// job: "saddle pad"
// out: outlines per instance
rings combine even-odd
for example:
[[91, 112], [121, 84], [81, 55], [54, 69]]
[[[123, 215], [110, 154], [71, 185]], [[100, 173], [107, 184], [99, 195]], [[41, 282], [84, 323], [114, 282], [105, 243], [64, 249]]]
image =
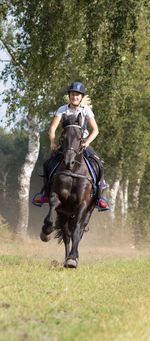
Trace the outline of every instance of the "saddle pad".
[[85, 162], [88, 168], [90, 174], [92, 178], [94, 184], [96, 185], [97, 183], [98, 178], [94, 168], [93, 167], [91, 162], [90, 164], [90, 162], [85, 156], [84, 158]]

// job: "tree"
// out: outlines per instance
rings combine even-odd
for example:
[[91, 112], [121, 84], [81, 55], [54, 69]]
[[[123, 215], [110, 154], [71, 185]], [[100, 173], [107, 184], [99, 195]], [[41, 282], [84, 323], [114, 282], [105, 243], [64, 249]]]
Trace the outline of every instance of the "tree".
[[[87, 9], [86, 32], [87, 56], [86, 60], [89, 80], [91, 84], [91, 94], [94, 105], [94, 111], [98, 113], [98, 120], [100, 128], [100, 138], [96, 140], [95, 145], [108, 165], [109, 165], [107, 173], [111, 185], [114, 205], [115, 208], [119, 190], [123, 190], [126, 203], [125, 206], [128, 207], [126, 194], [128, 190], [126, 186], [132, 187], [132, 193], [134, 193], [133, 188], [130, 183], [135, 176], [134, 188], [137, 188], [135, 181], [139, 182], [139, 175], [142, 180], [145, 167], [145, 162], [148, 156], [149, 134], [149, 117], [148, 98], [147, 93], [149, 88], [148, 83], [149, 74], [148, 65], [148, 55], [147, 46], [149, 45], [148, 24], [148, 1], [119, 1], [117, 0], [111, 4], [105, 1], [100, 1], [88, 2]], [[129, 197], [133, 207], [135, 195]], [[144, 71], [141, 78], [141, 66]], [[138, 161], [135, 168], [135, 163], [138, 157]], [[139, 206], [139, 193], [137, 198]]]
[[25, 133], [21, 133], [19, 128], [19, 130], [16, 129], [11, 132], [7, 132], [2, 128], [0, 128], [0, 183], [1, 193], [5, 196], [8, 194], [9, 190], [13, 188], [13, 192], [16, 191], [19, 173], [21, 167], [24, 162], [25, 156], [27, 152], [27, 137]]
[[[59, 105], [68, 84], [75, 79], [85, 82], [88, 86], [89, 93], [92, 99], [94, 112], [97, 113], [97, 120], [100, 127], [100, 137], [95, 141], [94, 146], [110, 167], [107, 168], [107, 175], [113, 194], [115, 188], [114, 203], [115, 208], [120, 190], [123, 207], [128, 209], [128, 199], [134, 205], [133, 188], [137, 188], [136, 183], [139, 184], [137, 200], [138, 204], [140, 189], [147, 164], [149, 140], [148, 75], [148, 53], [147, 48], [149, 41], [148, 31], [149, 7], [148, 1], [142, 0], [138, 2], [134, 0], [115, 0], [111, 5], [109, 1], [79, 1], [63, 0], [58, 2], [37, 0], [30, 1], [12, 0], [10, 5], [5, 3], [2, 12], [3, 22], [7, 22], [7, 30], [4, 26], [1, 30], [1, 41], [10, 54], [11, 61], [2, 75], [4, 80], [11, 73], [12, 83], [12, 90], [5, 95], [8, 103], [8, 115], [15, 116], [19, 111], [31, 129], [30, 138], [36, 136], [33, 142], [33, 154], [35, 158], [30, 169], [34, 167], [38, 154], [39, 144], [39, 134], [36, 130], [37, 126], [41, 127], [41, 121], [45, 120], [49, 111], [53, 111]], [[6, 17], [6, 9], [10, 15]], [[28, 179], [28, 185], [30, 178], [30, 173]], [[136, 168], [135, 163], [138, 158]]]
[[[30, 184], [30, 178], [39, 154], [39, 132], [38, 128], [41, 120], [49, 111], [54, 109], [58, 95], [66, 86], [67, 81], [70, 76], [64, 75], [69, 65], [73, 65], [74, 59], [74, 55], [70, 55], [70, 51], [78, 53], [75, 48], [69, 45], [72, 40], [74, 33], [73, 29], [70, 36], [70, 31], [72, 23], [69, 10], [74, 11], [75, 7], [75, 3], [63, 1], [57, 3], [53, 1], [41, 1], [35, 0], [31, 2], [26, 0], [24, 2], [13, 0], [7, 7], [7, 15], [3, 18], [7, 25], [7, 27], [3, 25], [3, 29], [1, 37], [2, 46], [10, 53], [11, 60], [2, 74], [2, 77], [5, 81], [11, 74], [12, 85], [11, 89], [7, 91], [5, 100], [8, 104], [7, 115], [13, 119], [16, 118], [17, 113], [21, 115], [28, 126], [29, 138], [28, 151], [25, 162], [20, 175], [20, 189], [19, 193], [20, 201], [20, 214], [18, 222], [17, 231], [25, 235], [27, 231], [28, 213], [28, 204]], [[60, 39], [60, 32], [63, 32], [63, 39]], [[80, 34], [80, 28], [76, 35]], [[60, 88], [58, 92], [58, 83]]]

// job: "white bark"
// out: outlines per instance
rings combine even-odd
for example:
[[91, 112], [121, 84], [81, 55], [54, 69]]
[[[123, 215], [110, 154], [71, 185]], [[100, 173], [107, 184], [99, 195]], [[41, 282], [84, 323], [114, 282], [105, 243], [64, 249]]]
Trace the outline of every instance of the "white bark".
[[113, 185], [113, 186], [110, 191], [111, 197], [111, 214], [113, 220], [115, 218], [115, 216], [116, 200], [120, 185], [121, 177], [121, 175], [118, 175], [118, 177], [115, 181]]
[[138, 171], [137, 172], [137, 177], [135, 185], [133, 192], [133, 206], [136, 210], [139, 206], [139, 204], [140, 190], [141, 184], [145, 169], [145, 162], [140, 160], [139, 159], [139, 163], [140, 167]]
[[28, 227], [29, 211], [29, 202], [30, 182], [31, 176], [36, 162], [38, 158], [40, 146], [40, 136], [38, 128], [38, 117], [36, 116], [34, 117], [30, 117], [29, 120], [29, 131], [28, 148], [28, 152], [26, 156], [24, 164], [23, 164], [19, 178], [19, 193], [18, 191], [19, 199], [19, 212], [18, 223], [16, 229], [16, 233], [21, 235], [22, 236], [26, 236]]
[[124, 195], [122, 186], [119, 190], [119, 195], [121, 206], [121, 214], [123, 217], [125, 213], [124, 208]]
[[128, 213], [129, 202], [128, 201], [129, 184], [129, 178], [126, 178], [124, 190], [124, 213], [126, 217]]
[[119, 193], [121, 206], [121, 214], [123, 218], [126, 218], [128, 211], [128, 191], [129, 183], [129, 179], [127, 178], [124, 184], [124, 186], [119, 189]]
[[2, 173], [2, 179], [0, 181], [0, 188], [2, 192], [3, 198], [4, 200], [6, 197], [7, 189], [7, 185], [8, 173], [10, 172], [6, 171], [5, 173]]
[[138, 178], [136, 182], [136, 184], [134, 188], [133, 195], [133, 200], [134, 208], [138, 208], [139, 204], [139, 198], [140, 190], [141, 182], [141, 178]]

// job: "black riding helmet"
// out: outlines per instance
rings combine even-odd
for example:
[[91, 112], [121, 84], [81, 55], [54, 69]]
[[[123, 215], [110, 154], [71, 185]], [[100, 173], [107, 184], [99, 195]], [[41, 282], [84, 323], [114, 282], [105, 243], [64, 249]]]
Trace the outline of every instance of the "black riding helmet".
[[80, 93], [84, 96], [86, 94], [86, 90], [84, 85], [82, 83], [78, 82], [75, 82], [71, 84], [68, 89], [68, 95], [71, 91], [74, 92], [72, 91]]

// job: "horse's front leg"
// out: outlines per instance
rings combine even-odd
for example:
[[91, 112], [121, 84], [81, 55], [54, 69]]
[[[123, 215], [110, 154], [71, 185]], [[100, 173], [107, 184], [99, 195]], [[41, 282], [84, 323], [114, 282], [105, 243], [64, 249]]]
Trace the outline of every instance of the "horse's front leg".
[[67, 264], [70, 251], [70, 237], [69, 233], [68, 233], [64, 235], [63, 238], [64, 243], [65, 247], [65, 256], [64, 267], [68, 267], [68, 265]]
[[45, 242], [49, 241], [50, 239], [50, 235], [54, 230], [56, 223], [57, 215], [56, 208], [59, 206], [60, 202], [60, 201], [57, 194], [54, 191], [50, 196], [49, 204], [50, 206], [49, 212], [45, 219], [44, 220], [44, 225], [42, 226], [42, 230], [40, 236], [41, 240]]
[[65, 246], [65, 258], [66, 260], [69, 256], [70, 250], [70, 235], [68, 234], [64, 236], [63, 239]]
[[64, 266], [66, 266], [66, 261], [69, 255], [70, 251], [70, 246], [71, 234], [69, 228], [68, 229], [69, 224], [69, 220], [68, 216], [62, 213], [58, 212], [57, 229], [58, 229], [60, 233], [60, 237], [61, 235], [65, 246], [65, 257]]
[[71, 236], [72, 242], [72, 247], [69, 256], [67, 260], [67, 265], [65, 266], [69, 267], [76, 268], [78, 264], [78, 260], [79, 256], [78, 249], [79, 243], [83, 234], [83, 223], [87, 208], [85, 203], [83, 203], [80, 207], [79, 211], [77, 212], [75, 220], [73, 226], [73, 228]]

